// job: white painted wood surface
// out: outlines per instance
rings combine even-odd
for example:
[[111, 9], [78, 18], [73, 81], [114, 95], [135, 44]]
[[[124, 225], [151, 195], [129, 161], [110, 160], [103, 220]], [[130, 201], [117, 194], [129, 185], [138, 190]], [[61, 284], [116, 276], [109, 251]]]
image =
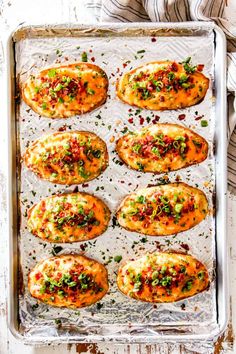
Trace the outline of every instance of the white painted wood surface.
[[[6, 139], [7, 133], [7, 118], [3, 108], [3, 103], [6, 98], [3, 88], [4, 72], [4, 67], [1, 47], [0, 50], [0, 91], [1, 95], [0, 110], [0, 144], [1, 148], [0, 157], [0, 354], [73, 354], [77, 353], [106, 354], [130, 354], [183, 353], [190, 353], [190, 351], [185, 351], [184, 347], [177, 346], [170, 351], [167, 350], [167, 345], [163, 345], [161, 349], [157, 346], [135, 345], [131, 346], [106, 344], [82, 345], [66, 345], [39, 347], [26, 346], [14, 338], [9, 331], [7, 327], [6, 318], [7, 311], [6, 304], [7, 291], [6, 291], [8, 279], [7, 275], [8, 253], [8, 246], [6, 222], [6, 182], [7, 160], [7, 143]], [[80, 22], [84, 23], [93, 22], [93, 17], [84, 9], [83, 0], [14, 0], [10, 1], [6, 0], [0, 0], [0, 38], [3, 38], [18, 25], [23, 22], [30, 24]], [[233, 331], [229, 326], [229, 330], [222, 342], [218, 343], [216, 351], [218, 354], [220, 349], [222, 353], [236, 353], [236, 345], [233, 347], [232, 333], [236, 333], [236, 196], [229, 192], [228, 197], [228, 208], [229, 212], [228, 223], [228, 230], [230, 254], [230, 287], [232, 314], [231, 314]], [[214, 352], [213, 346], [212, 349], [203, 349], [202, 353]], [[232, 5], [235, 7], [235, 0], [231, 0]], [[193, 349], [198, 350], [198, 345]]]

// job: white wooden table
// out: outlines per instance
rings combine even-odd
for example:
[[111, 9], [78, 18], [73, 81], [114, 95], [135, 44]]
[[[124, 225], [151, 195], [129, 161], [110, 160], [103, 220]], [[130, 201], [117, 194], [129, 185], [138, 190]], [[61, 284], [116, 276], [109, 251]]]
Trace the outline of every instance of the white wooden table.
[[[1, 149], [0, 154], [0, 354], [66, 354], [70, 353], [113, 354], [117, 353], [122, 354], [129, 354], [184, 353], [190, 353], [190, 352], [176, 346], [172, 351], [168, 351], [167, 346], [163, 345], [161, 349], [157, 346], [135, 345], [131, 346], [125, 345], [99, 344], [85, 345], [81, 344], [75, 345], [67, 345], [36, 347], [26, 346], [14, 338], [7, 329], [6, 317], [7, 313], [6, 300], [7, 295], [6, 291], [8, 279], [7, 276], [8, 252], [7, 248], [8, 244], [6, 222], [6, 186], [7, 154], [6, 145], [7, 127], [6, 122], [7, 118], [1, 108], [3, 100], [6, 99], [3, 89], [4, 72], [2, 64], [0, 70], [0, 92], [1, 96], [0, 107], [0, 145]], [[53, 23], [78, 22], [82, 18], [84, 23], [93, 21], [91, 15], [84, 8], [82, 0], [0, 0], [0, 37], [4, 36], [12, 30], [18, 25], [23, 22], [34, 24], [47, 23]], [[228, 230], [230, 254], [230, 284], [231, 306], [231, 321], [227, 332], [224, 337], [220, 339], [216, 345], [215, 353], [236, 353], [236, 345], [233, 345], [233, 336], [236, 331], [236, 195], [228, 192], [228, 208], [229, 212], [228, 221]], [[203, 350], [202, 353], [214, 353], [214, 348]], [[236, 1], [231, 0], [234, 8]], [[197, 345], [194, 349], [197, 351]]]

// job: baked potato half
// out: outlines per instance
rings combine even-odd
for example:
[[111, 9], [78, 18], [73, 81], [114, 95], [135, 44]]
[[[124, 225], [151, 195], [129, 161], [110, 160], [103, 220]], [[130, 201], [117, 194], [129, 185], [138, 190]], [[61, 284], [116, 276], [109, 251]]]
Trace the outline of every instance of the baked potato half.
[[129, 133], [123, 136], [117, 141], [116, 150], [121, 160], [129, 166], [130, 168], [144, 172], [161, 173], [177, 170], [186, 167], [202, 162], [207, 158], [208, 152], [208, 144], [206, 140], [196, 133], [189, 129], [179, 125], [166, 123], [164, 124], [157, 124], [146, 127], [138, 131]]
[[204, 99], [209, 86], [209, 79], [199, 70], [202, 70], [202, 65], [196, 66], [192, 66], [190, 63], [191, 58], [187, 58], [184, 62], [178, 63], [174, 61], [163, 61], [151, 62], [138, 67], [124, 74], [117, 83], [117, 90], [116, 90], [118, 98], [129, 105], [151, 110], [172, 110], [189, 107], [197, 104]]
[[41, 200], [40, 202], [28, 210], [28, 221], [27, 225], [30, 232], [45, 241], [57, 243], [70, 243], [80, 241], [84, 241], [92, 239], [100, 235], [106, 231], [110, 218], [110, 211], [104, 202], [95, 196], [89, 194], [77, 192], [77, 193], [64, 194], [51, 196]]
[[68, 254], [45, 259], [38, 263], [30, 272], [28, 278], [28, 288], [31, 296], [49, 305], [58, 307], [79, 308], [91, 305], [103, 298], [109, 289], [107, 271], [103, 265], [96, 261], [87, 257], [75, 254]]
[[152, 236], [164, 236], [174, 234], [188, 230], [201, 222], [206, 217], [208, 210], [208, 202], [204, 193], [197, 188], [192, 187], [184, 183], [170, 183], [163, 185], [140, 189], [126, 197], [122, 202], [117, 212], [117, 219], [119, 224], [127, 230], [133, 231]]
[[89, 112], [100, 106], [107, 100], [108, 80], [106, 73], [99, 67], [93, 64], [85, 62], [79, 62], [72, 64], [57, 66], [41, 70], [37, 75], [30, 75], [21, 88], [21, 95], [26, 104], [32, 108], [37, 113], [42, 116], [52, 118], [67, 118], [72, 116]]
[[155, 252], [157, 253], [148, 254], [136, 260], [128, 261], [119, 268], [117, 279], [117, 284], [120, 291], [126, 295], [134, 299], [154, 303], [175, 302], [195, 295], [207, 289], [209, 285], [209, 278], [207, 269], [202, 263], [190, 255], [175, 253], [167, 253]]
[[105, 170], [108, 165], [108, 153], [106, 143], [94, 133], [82, 131], [75, 131], [71, 132], [57, 132], [50, 135], [43, 136], [32, 143], [27, 149], [23, 157], [24, 164], [39, 177], [50, 182], [60, 184], [80, 184], [91, 180], [97, 177]]

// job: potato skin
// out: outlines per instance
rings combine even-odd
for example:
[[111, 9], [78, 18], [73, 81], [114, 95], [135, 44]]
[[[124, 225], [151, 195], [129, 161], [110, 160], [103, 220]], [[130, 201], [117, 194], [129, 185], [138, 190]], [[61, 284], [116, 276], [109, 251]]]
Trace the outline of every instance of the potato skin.
[[58, 307], [79, 308], [91, 305], [103, 298], [109, 289], [107, 271], [103, 265], [96, 261], [81, 255], [73, 254], [68, 254], [45, 259], [38, 263], [30, 272], [28, 278], [28, 286], [31, 296], [49, 305]]
[[187, 69], [185, 64], [178, 63], [171, 61], [157, 61], [145, 64], [134, 69], [129, 72], [124, 74], [118, 82], [116, 90], [118, 98], [129, 105], [151, 110], [172, 110], [189, 107], [197, 104], [204, 99], [209, 86], [209, 79], [202, 74], [201, 72], [194, 69], [187, 64]]
[[127, 230], [133, 231], [152, 236], [164, 236], [174, 234], [188, 230], [198, 224], [206, 217], [208, 210], [208, 203], [205, 194], [200, 190], [183, 183], [171, 183], [163, 185], [141, 189], [127, 196], [122, 202], [117, 212], [117, 219], [119, 224]]
[[35, 112], [42, 116], [50, 118], [67, 118], [72, 116], [89, 112], [100, 106], [107, 100], [108, 80], [106, 73], [99, 67], [90, 63], [79, 62], [72, 64], [57, 66], [41, 70], [36, 76], [31, 75], [22, 86], [21, 91], [22, 97], [26, 104], [30, 106]]
[[136, 260], [128, 261], [119, 268], [117, 279], [117, 284], [120, 291], [126, 295], [134, 299], [154, 303], [175, 302], [195, 295], [207, 289], [209, 285], [209, 278], [207, 270], [205, 266], [191, 255], [187, 255], [176, 253], [169, 253], [155, 252], [157, 253], [148, 254]]
[[75, 193], [56, 195], [43, 199], [37, 204], [28, 210], [28, 221], [27, 225], [30, 232], [39, 237], [45, 241], [57, 243], [70, 243], [80, 241], [84, 241], [92, 239], [100, 235], [106, 231], [110, 218], [110, 211], [104, 202], [98, 198], [90, 194], [77, 192]]
[[127, 164], [130, 168], [144, 172], [160, 173], [172, 171], [187, 167], [202, 162], [207, 158], [208, 152], [208, 144], [206, 140], [191, 130], [180, 125], [167, 123], [161, 124], [159, 123], [142, 129], [136, 132], [132, 132], [125, 135], [118, 140], [116, 146], [116, 151], [123, 162]]
[[24, 164], [39, 177], [50, 182], [60, 184], [80, 184], [91, 180], [99, 176], [108, 166], [108, 153], [106, 143], [94, 133], [79, 131], [75, 131], [71, 132], [58, 132], [44, 136], [34, 141], [27, 149], [23, 157]]

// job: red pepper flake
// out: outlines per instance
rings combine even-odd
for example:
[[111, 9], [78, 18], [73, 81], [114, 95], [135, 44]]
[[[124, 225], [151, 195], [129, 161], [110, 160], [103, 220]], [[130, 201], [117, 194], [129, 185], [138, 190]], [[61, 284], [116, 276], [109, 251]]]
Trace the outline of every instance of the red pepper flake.
[[156, 124], [160, 119], [160, 117], [156, 115], [154, 119], [152, 121], [153, 124]]
[[203, 118], [205, 116], [203, 115], [199, 116], [194, 119], [197, 121]]
[[127, 63], [123, 63], [123, 68], [126, 68], [127, 67]]
[[140, 119], [140, 125], [143, 125], [144, 121], [144, 118], [142, 117], [138, 118]]
[[201, 64], [197, 65], [197, 71], [201, 71], [199, 72], [203, 71], [204, 67], [204, 64]]
[[132, 111], [131, 107], [128, 111], [128, 112], [132, 112]]
[[181, 310], [183, 310], [184, 311], [186, 307], [187, 306], [183, 303], [181, 306]]
[[83, 186], [84, 188], [89, 186], [89, 184], [85, 183], [87, 184], [82, 184], [82, 188]]
[[116, 72], [119, 73], [120, 72], [120, 68], [118, 67]]
[[152, 37], [151, 40], [152, 42], [156, 42], [156, 38], [154, 37]]
[[61, 132], [66, 130], [67, 126], [65, 123], [63, 126], [59, 127], [58, 131], [60, 131]]
[[129, 123], [133, 123], [133, 118], [129, 118], [128, 121]]
[[94, 62], [95, 62], [95, 57], [91, 57], [91, 61]]
[[70, 59], [68, 57], [64, 57], [65, 61], [68, 61]]
[[89, 52], [92, 53], [92, 49], [90, 49]]
[[181, 247], [187, 251], [189, 251], [189, 247], [188, 244], [181, 243], [181, 245], [180, 243]]
[[186, 117], [186, 115], [184, 114], [180, 114], [178, 117], [178, 118], [180, 121], [185, 119]]

